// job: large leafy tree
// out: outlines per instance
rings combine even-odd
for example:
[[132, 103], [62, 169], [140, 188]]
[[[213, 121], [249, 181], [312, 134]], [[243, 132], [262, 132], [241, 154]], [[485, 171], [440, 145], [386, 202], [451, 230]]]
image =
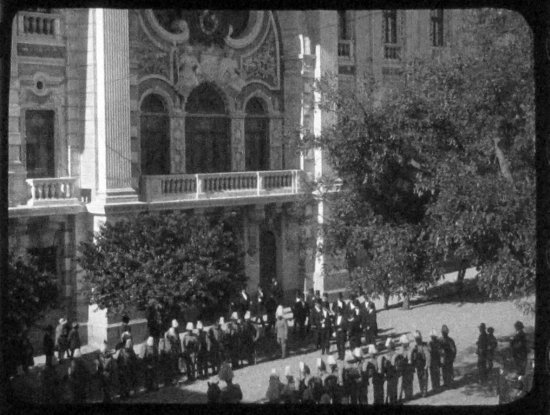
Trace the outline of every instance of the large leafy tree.
[[2, 314], [3, 318], [3, 331], [4, 335], [2, 343], [3, 355], [9, 372], [13, 371], [16, 365], [17, 355], [20, 351], [16, 340], [22, 331], [31, 327], [44, 316], [45, 312], [58, 306], [58, 288], [54, 276], [47, 272], [42, 271], [36, 257], [31, 256], [25, 257], [16, 256], [12, 251], [8, 255], [8, 272], [4, 286], [8, 290], [4, 297]]
[[81, 254], [79, 261], [84, 270], [85, 290], [91, 303], [115, 313], [121, 313], [135, 308], [146, 312], [150, 326], [157, 330], [188, 307], [197, 307], [203, 312], [223, 310], [226, 304], [247, 283], [244, 272], [243, 251], [237, 231], [236, 219], [231, 215], [211, 217], [174, 212], [158, 214], [147, 213], [114, 223], [108, 222], [102, 226], [92, 242], [83, 242], [79, 248]]
[[[400, 81], [389, 87], [366, 81], [351, 90], [338, 89], [329, 77], [318, 84], [322, 110], [335, 113], [337, 120], [332, 128], [325, 129], [320, 137], [306, 136], [301, 148], [320, 147], [326, 152], [335, 172], [342, 180], [342, 191], [335, 197], [334, 192], [326, 195], [331, 207], [330, 217], [325, 218], [325, 249], [346, 258], [352, 281], [368, 285], [376, 293], [393, 292], [409, 293], [440, 276], [443, 261], [454, 259], [478, 267], [478, 284], [492, 298], [530, 295], [534, 290], [534, 102], [530, 31], [521, 16], [509, 11], [482, 9], [466, 12], [457, 54], [438, 61], [416, 58], [406, 64]], [[356, 262], [358, 252], [364, 253], [361, 265]]]

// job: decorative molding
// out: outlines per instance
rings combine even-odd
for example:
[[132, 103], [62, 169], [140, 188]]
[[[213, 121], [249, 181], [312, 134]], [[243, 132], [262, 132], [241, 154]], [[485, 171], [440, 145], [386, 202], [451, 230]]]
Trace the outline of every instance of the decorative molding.
[[17, 43], [17, 53], [19, 57], [29, 56], [42, 58], [49, 59], [66, 59], [66, 48], [62, 46], [47, 45], [43, 44], [39, 44]]
[[241, 60], [242, 76], [248, 83], [253, 82], [258, 82], [264, 84], [270, 89], [280, 90], [280, 59], [279, 46], [275, 31], [275, 27], [272, 15], [269, 27], [264, 37], [257, 48], [245, 55], [241, 56]]
[[137, 37], [137, 42], [133, 42], [131, 46], [133, 60], [136, 64], [136, 66], [140, 75], [148, 75], [155, 74], [167, 80], [171, 79], [170, 66], [170, 56], [168, 52], [151, 41], [150, 37], [146, 34], [144, 26], [139, 27]]
[[[226, 44], [231, 47], [235, 49], [240, 49], [244, 48], [250, 45], [257, 38], [263, 28], [264, 18], [265, 11], [250, 11], [250, 15], [254, 20], [253, 26], [249, 30], [247, 35], [241, 38], [231, 38], [231, 33], [224, 39]], [[271, 12], [268, 13], [272, 19]]]

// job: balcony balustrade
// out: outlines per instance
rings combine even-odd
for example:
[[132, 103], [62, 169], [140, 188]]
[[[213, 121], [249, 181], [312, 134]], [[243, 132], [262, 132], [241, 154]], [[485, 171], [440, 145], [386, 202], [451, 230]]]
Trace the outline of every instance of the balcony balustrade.
[[76, 189], [76, 182], [77, 178], [69, 177], [63, 177], [59, 178], [41, 178], [27, 179], [26, 181], [30, 188], [30, 198], [27, 203], [27, 206], [50, 206], [74, 204], [79, 204], [78, 195]]
[[148, 202], [163, 201], [218, 199], [280, 195], [292, 195], [300, 192], [300, 180], [302, 172], [298, 170], [281, 170], [279, 171], [264, 171], [194, 174], [153, 175], [142, 177], [142, 200]]
[[35, 12], [21, 11], [18, 15], [18, 36], [28, 39], [28, 38], [40, 40], [47, 39], [56, 40], [60, 40], [60, 15], [56, 14]]

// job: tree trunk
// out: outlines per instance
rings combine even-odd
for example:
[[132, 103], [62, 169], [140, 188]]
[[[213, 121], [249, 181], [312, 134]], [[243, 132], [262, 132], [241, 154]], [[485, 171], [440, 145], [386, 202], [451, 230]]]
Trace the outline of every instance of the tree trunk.
[[408, 293], [404, 293], [403, 296], [403, 300], [402, 309], [407, 310], [411, 309], [410, 308], [410, 296]]
[[495, 154], [499, 162], [500, 170], [502, 174], [509, 182], [513, 183], [513, 179], [510, 168], [510, 164], [500, 146], [501, 138], [494, 138], [493, 141], [494, 142]]
[[384, 293], [383, 295], [384, 305], [384, 309], [387, 310], [389, 309], [389, 293]]

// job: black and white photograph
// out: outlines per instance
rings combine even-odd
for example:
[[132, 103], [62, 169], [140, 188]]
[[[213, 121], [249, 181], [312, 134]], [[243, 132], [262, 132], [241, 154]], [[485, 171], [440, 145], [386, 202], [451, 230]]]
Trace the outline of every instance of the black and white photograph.
[[4, 280], [2, 353], [9, 401], [33, 404], [283, 404], [389, 406], [495, 406], [527, 397], [534, 383], [535, 363], [535, 321], [537, 301], [537, 176], [534, 32], [520, 12], [505, 8], [319, 9], [313, 8], [300, 10], [61, 8], [20, 8], [12, 24], [7, 120], [7, 274]]

